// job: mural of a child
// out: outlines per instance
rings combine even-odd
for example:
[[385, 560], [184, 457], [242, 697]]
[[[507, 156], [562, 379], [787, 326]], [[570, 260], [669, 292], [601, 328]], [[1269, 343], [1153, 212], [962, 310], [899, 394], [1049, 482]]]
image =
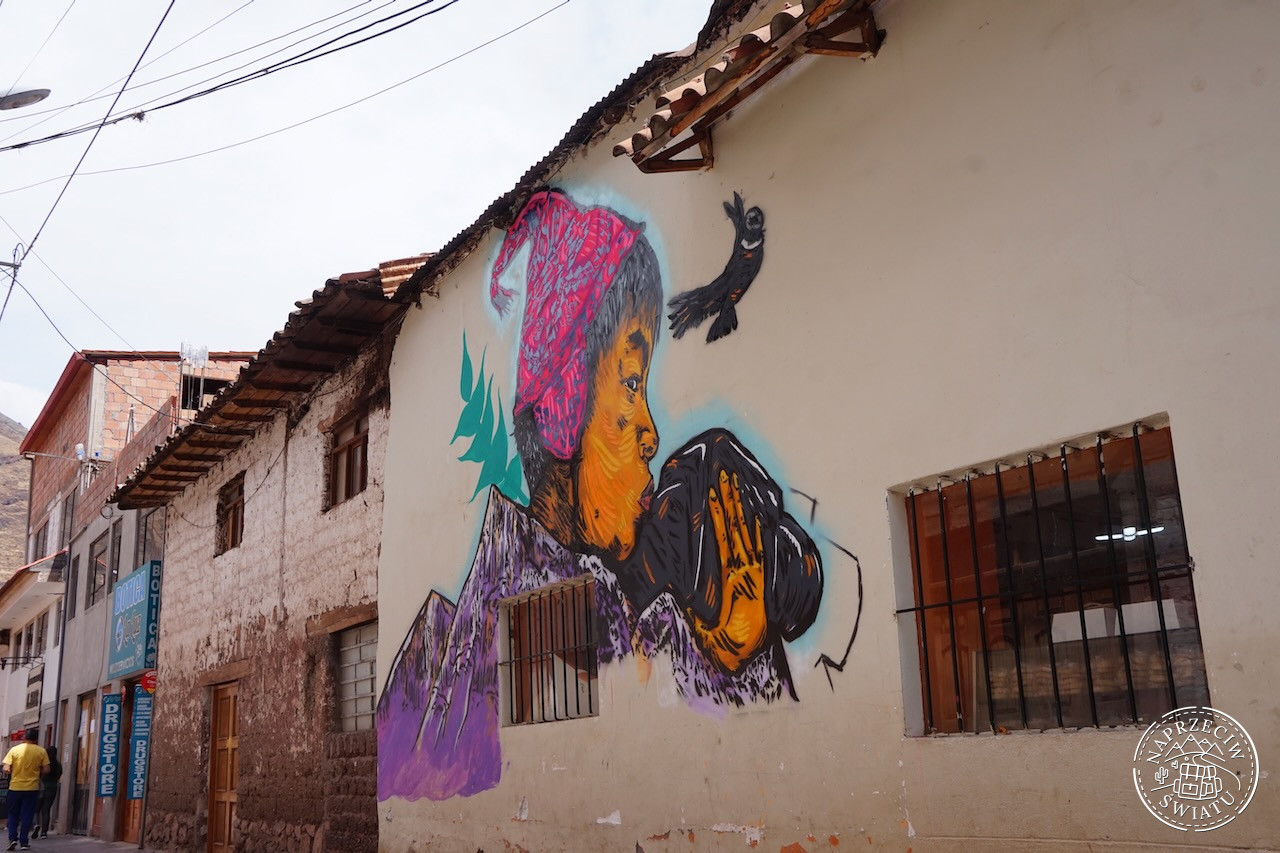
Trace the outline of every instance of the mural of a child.
[[517, 297], [498, 282], [521, 248], [530, 244], [512, 425], [531, 499], [526, 509], [493, 488], [476, 555], [457, 604], [430, 594], [394, 662], [379, 704], [379, 796], [442, 799], [492, 788], [500, 776], [498, 681], [498, 607], [502, 599], [581, 575], [595, 576], [600, 664], [633, 654], [671, 656], [676, 683], [690, 704], [713, 708], [796, 695], [782, 644], [803, 634], [816, 618], [824, 583], [818, 550], [804, 529], [784, 510], [782, 491], [755, 458], [726, 430], [710, 430], [686, 442], [663, 466], [655, 489], [650, 464], [657, 454], [660, 436], [648, 404], [650, 364], [660, 329], [663, 295], [658, 260], [641, 226], [605, 207], [582, 207], [558, 190], [534, 194], [508, 232], [491, 272], [490, 299], [503, 314]]

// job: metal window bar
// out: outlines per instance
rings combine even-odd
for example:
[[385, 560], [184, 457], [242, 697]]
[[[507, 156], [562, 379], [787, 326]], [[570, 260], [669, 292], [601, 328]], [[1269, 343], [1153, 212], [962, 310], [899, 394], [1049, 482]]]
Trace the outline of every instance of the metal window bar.
[[[1139, 720], [1127, 631], [1125, 627], [1122, 603], [1123, 595], [1119, 577], [1118, 560], [1114, 539], [1109, 536], [1107, 542], [1109, 563], [1112, 571], [1114, 602], [1116, 606], [1119, 634], [1126, 679], [1127, 693], [1130, 709], [1131, 721], [1136, 724]], [[1106, 435], [1100, 433], [1096, 438], [1095, 446], [1097, 455], [1098, 485], [1104, 506], [1104, 516], [1110, 526], [1113, 518], [1110, 496], [1110, 486], [1106, 472], [1104, 447]]]
[[[1029, 718], [1022, 663], [1021, 644], [1021, 632], [1018, 616], [1018, 601], [1011, 581], [1009, 599], [1011, 619], [1013, 630], [1012, 642], [1015, 661], [1015, 667], [1022, 727], [1029, 728]], [[998, 508], [1001, 525], [1001, 534], [1005, 564], [1010, 571], [1013, 564], [1011, 545], [1009, 539], [1009, 526], [1006, 501], [1001, 474], [1001, 466], [997, 462], [994, 473], [997, 493]]]
[[[1194, 611], [1196, 599], [1194, 588], [1194, 564], [1190, 557], [1190, 550], [1186, 532], [1186, 527], [1182, 517], [1180, 502], [1180, 488], [1176, 466], [1176, 456], [1171, 453], [1169, 461], [1173, 493], [1179, 495], [1179, 527], [1181, 550], [1181, 554], [1185, 555], [1188, 561], [1186, 565], [1186, 579], [1191, 603]], [[1198, 613], [1193, 621], [1195, 645], [1197, 649], [1203, 649]], [[1206, 679], [1204, 686], [1206, 693], [1204, 701], [1205, 705], [1211, 705], [1208, 694], [1209, 685]], [[1176, 578], [1177, 574], [1169, 573], [1169, 578]]]
[[1034, 472], [1033, 454], [1027, 454], [1027, 470], [1029, 481], [1029, 489], [1036, 536], [1037, 557], [1045, 617], [1047, 645], [1053, 691], [1055, 719], [1059, 728], [1063, 726], [1062, 704], [1055, 646], [1051, 633], [1053, 615], [1050, 597], [1038, 496]]
[[1079, 621], [1081, 632], [1082, 648], [1091, 721], [1095, 727], [1099, 724], [1093, 678], [1091, 656], [1085, 610], [1083, 583], [1079, 558], [1079, 549], [1075, 524], [1075, 515], [1070, 486], [1069, 465], [1067, 454], [1067, 444], [1063, 443], [1060, 447], [1060, 458], [1064, 496], [1068, 518], [1072, 520], [1070, 527], [1070, 542], [1073, 572], [1075, 577], [1076, 597], [1079, 614]]
[[965, 727], [961, 696], [961, 685], [958, 660], [958, 649], [955, 630], [955, 616], [947, 534], [946, 500], [943, 491], [941, 478], [937, 483], [938, 506], [947, 608], [949, 637], [951, 646], [951, 661], [953, 677], [953, 696], [958, 731], [963, 731]]
[[[1144, 537], [1144, 550], [1149, 571], [1149, 581], [1159, 625], [1159, 635], [1163, 654], [1171, 708], [1178, 708], [1177, 694], [1159, 576], [1159, 572], [1153, 537], [1149, 534]], [[1153, 526], [1151, 516], [1140, 440], [1139, 436], [1140, 424], [1134, 423], [1132, 430], [1132, 438], [1140, 519], [1144, 529], [1150, 531]]]
[[921, 637], [920, 644], [923, 661], [922, 669], [924, 677], [925, 696], [923, 704], [925, 711], [926, 732], [932, 733], [935, 729], [933, 711], [933, 698], [931, 686], [931, 673], [932, 669], [930, 665], [926, 615], [923, 610], [924, 600], [923, 574], [921, 557], [919, 524], [914, 489], [910, 489], [908, 494], [911, 516], [911, 524], [913, 535], [913, 563], [916, 585], [916, 601], [919, 609], [916, 615]]
[[506, 659], [499, 662], [506, 672], [505, 681], [508, 692], [508, 724], [537, 723], [571, 719], [595, 715], [596, 645], [592, 623], [593, 579], [547, 588], [507, 605]]
[[[910, 488], [907, 497], [912, 533], [911, 547], [916, 598], [915, 606], [898, 610], [898, 614], [913, 613], [918, 625], [926, 701], [923, 709], [928, 732], [936, 731], [932, 687], [932, 666], [945, 663], [930, 660], [926, 612], [946, 607], [952, 650], [952, 672], [959, 690], [955, 614], [957, 606], [977, 603], [984, 672], [982, 688], [986, 695], [988, 723], [997, 728], [990, 662], [991, 648], [985, 622], [986, 603], [997, 600], [1008, 606], [1020, 711], [1024, 728], [1029, 724], [1018, 611], [1019, 606], [1038, 599], [1047, 616], [1048, 654], [1053, 686], [1054, 716], [1059, 727], [1063, 725], [1064, 708], [1052, 631], [1052, 606], [1045, 533], [1041, 516], [1041, 495], [1034, 470], [1037, 461], [1050, 462], [1048, 454], [1028, 454], [1027, 486], [1035, 528], [1036, 560], [1040, 590], [1017, 591], [1014, 575], [1010, 574], [1007, 592], [982, 589], [982, 568], [976, 535], [975, 506], [972, 482], [977, 472], [966, 473], [963, 484], [976, 595], [955, 599], [947, 535], [947, 501], [941, 477], [937, 484], [943, 574], [948, 599], [925, 604], [925, 586], [918, 497], [929, 489]], [[1110, 589], [1119, 631], [1115, 634], [1124, 666], [1124, 689], [1131, 721], [1139, 723], [1133, 661], [1125, 618], [1124, 586], [1147, 579], [1151, 586], [1170, 707], [1177, 707], [1177, 687], [1160, 581], [1186, 579], [1194, 607], [1193, 566], [1189, 559], [1161, 568], [1154, 541], [1144, 541], [1145, 557], [1143, 569], [1121, 568], [1113, 536], [1106, 538], [1104, 566], [1093, 566], [1089, 573], [1090, 589]], [[1085, 686], [1092, 725], [1100, 725], [1099, 698], [1085, 613], [1086, 597], [1077, 522], [1090, 516], [1080, 516], [1071, 487], [1071, 451], [1082, 451], [1065, 443], [1058, 447], [1058, 461], [1062, 476], [1062, 500], [1067, 519], [1069, 554], [1055, 553], [1054, 561], [1070, 556], [1070, 580], [1058, 576], [1065, 573], [1055, 569], [1055, 580], [1064, 581], [1065, 594], [1073, 596], [1079, 614]], [[1137, 423], [1133, 429], [1133, 466], [1141, 525], [1149, 531], [1154, 524], [1141, 436], [1151, 429]], [[1000, 462], [993, 471], [1001, 534], [999, 543], [1005, 571], [1012, 573], [1014, 564], [1010, 539], [1010, 520]], [[1115, 524], [1111, 484], [1103, 448], [1112, 437], [1104, 433], [1096, 436], [1097, 475], [1101, 515], [1109, 526]], [[1171, 497], [1180, 509], [1181, 503], [1171, 449], [1167, 459], [1172, 474]], [[961, 695], [957, 691], [957, 722], [963, 731]], [[1185, 525], [1179, 524], [1183, 555], [1187, 554]], [[1190, 625], [1199, 643], [1199, 623], [1193, 616]]]
[[982, 647], [984, 684], [988, 713], [988, 721], [992, 732], [996, 731], [997, 727], [990, 669], [990, 646], [988, 640], [986, 626], [986, 610], [982, 588], [981, 569], [975, 532], [977, 528], [973, 503], [971, 476], [973, 472], [966, 472], [964, 479], [965, 493], [971, 550], [971, 559], [974, 575], [980, 640]]

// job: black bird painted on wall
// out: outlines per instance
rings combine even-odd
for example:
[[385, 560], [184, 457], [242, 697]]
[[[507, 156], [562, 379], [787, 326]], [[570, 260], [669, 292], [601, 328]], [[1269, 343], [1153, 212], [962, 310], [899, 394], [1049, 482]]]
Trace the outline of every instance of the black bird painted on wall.
[[764, 214], [760, 207], [754, 206], [744, 211], [744, 203], [740, 194], [735, 191], [733, 205], [724, 201], [725, 212], [735, 227], [734, 245], [730, 258], [721, 274], [709, 284], [678, 294], [668, 301], [670, 326], [675, 338], [679, 339], [688, 331], [718, 312], [718, 316], [709, 329], [706, 340], [710, 343], [731, 333], [738, 325], [735, 306], [747, 291], [760, 270], [764, 255]]

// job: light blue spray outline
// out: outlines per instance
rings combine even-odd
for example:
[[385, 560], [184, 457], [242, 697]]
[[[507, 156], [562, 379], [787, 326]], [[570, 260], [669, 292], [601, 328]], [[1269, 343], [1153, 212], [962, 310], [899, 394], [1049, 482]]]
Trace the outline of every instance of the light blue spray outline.
[[[784, 643], [793, 674], [798, 677], [813, 668], [819, 654], [819, 637], [825, 633], [833, 608], [827, 604], [831, 571], [849, 562], [849, 557], [831, 543], [838, 542], [857, 554], [856, 546], [833, 534], [818, 511], [810, 522], [808, 500], [791, 492], [786, 467], [768, 439], [753, 426], [740, 420], [723, 399], [715, 396], [675, 416], [660, 395], [649, 394], [647, 399], [658, 429], [660, 444], [658, 459], [665, 461], [670, 452], [708, 429], [719, 428], [731, 431], [763, 466], [782, 491], [785, 509], [801, 524], [818, 547], [823, 563], [824, 582], [823, 601], [813, 624], [795, 641]], [[668, 350], [675, 345], [703, 345], [700, 339], [674, 340], [666, 329], [665, 304], [676, 292], [664, 239], [648, 210], [610, 188], [570, 181], [549, 186], [565, 193], [582, 207], [602, 206], [644, 226], [644, 234], [657, 256], [662, 285], [664, 310], [659, 329], [660, 344], [654, 347], [649, 375], [659, 374]], [[517, 376], [519, 356], [519, 324], [523, 321], [525, 293], [523, 288], [505, 318], [497, 313], [489, 297], [491, 275], [507, 232], [495, 229], [493, 244], [487, 253], [482, 298], [498, 337], [502, 337], [507, 326], [512, 325], [514, 342], [508, 356], [509, 376]], [[472, 550], [478, 547], [482, 524], [477, 526]], [[470, 568], [469, 564], [458, 582], [458, 592]], [[653, 464], [655, 483], [662, 464]], [[821, 495], [811, 494], [812, 498], [821, 501]]]

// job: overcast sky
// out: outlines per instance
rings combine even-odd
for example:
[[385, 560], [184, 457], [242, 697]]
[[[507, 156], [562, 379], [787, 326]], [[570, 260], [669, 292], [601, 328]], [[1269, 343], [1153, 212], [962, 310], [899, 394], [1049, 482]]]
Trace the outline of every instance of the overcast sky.
[[[18, 275], [77, 349], [177, 349], [183, 341], [218, 349], [257, 350], [283, 325], [294, 304], [337, 274], [440, 248], [550, 150], [581, 114], [654, 53], [680, 49], [696, 38], [710, 0], [440, 0], [424, 5], [421, 0], [206, 0], [175, 3], [116, 111], [158, 104], [286, 58], [394, 13], [422, 7], [362, 33], [367, 36], [433, 8], [440, 11], [365, 44], [103, 129]], [[54, 92], [44, 103], [0, 113], [0, 147], [100, 121], [169, 5], [166, 0], [0, 0], [0, 93], [46, 87]], [[30, 427], [72, 352], [22, 291], [15, 289], [0, 324], [0, 412]], [[15, 243], [30, 243], [92, 136], [91, 132], [0, 154], [0, 260], [11, 261]], [[406, 80], [552, 10], [519, 31], [371, 100], [261, 140], [176, 163], [129, 169], [232, 145], [301, 122]]]

